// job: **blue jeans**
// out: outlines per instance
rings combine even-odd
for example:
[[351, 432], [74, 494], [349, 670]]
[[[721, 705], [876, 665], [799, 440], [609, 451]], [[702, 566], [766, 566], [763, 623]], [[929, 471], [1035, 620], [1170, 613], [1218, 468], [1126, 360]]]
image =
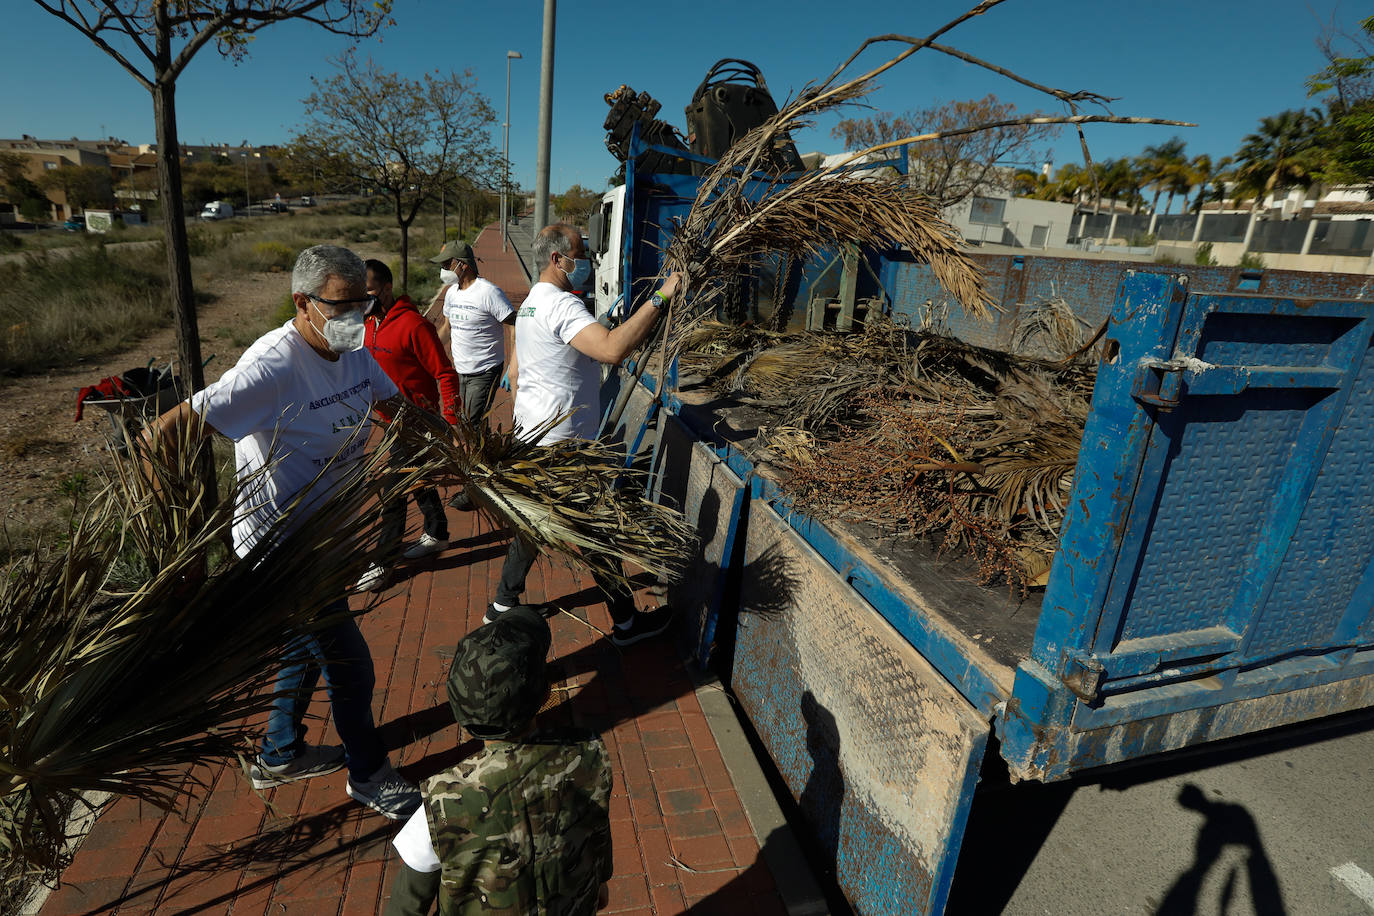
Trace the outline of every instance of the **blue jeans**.
[[[369, 648], [355, 621], [349, 618], [310, 636], [300, 637], [290, 646], [275, 685], [275, 698], [260, 751], [262, 762], [275, 766], [291, 761], [302, 749], [306, 730], [303, 722], [313, 691], [323, 671], [335, 727], [345, 749], [349, 776], [355, 781], [363, 781], [374, 774], [387, 758], [373, 719], [371, 705], [375, 676]], [[347, 599], [340, 599], [323, 610], [326, 615], [347, 612]]]

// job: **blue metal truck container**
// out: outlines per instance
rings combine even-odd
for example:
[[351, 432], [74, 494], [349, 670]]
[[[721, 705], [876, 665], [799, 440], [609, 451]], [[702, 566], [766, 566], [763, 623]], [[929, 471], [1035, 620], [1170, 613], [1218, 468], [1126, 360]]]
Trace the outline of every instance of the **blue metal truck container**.
[[[1374, 705], [1374, 479], [1361, 460], [1374, 444], [1374, 318], [1363, 277], [1178, 268], [1141, 270], [1101, 261], [997, 256], [984, 262], [1003, 279], [1006, 310], [1034, 300], [1036, 284], [1050, 283], [1085, 316], [1110, 320], [1061, 540], [1044, 593], [1023, 600], [974, 584], [971, 572], [922, 544], [883, 536], [862, 525], [814, 519], [792, 510], [754, 437], [767, 415], [678, 383], [673, 370], [646, 374], [630, 403], [623, 435], [652, 461], [659, 497], [681, 507], [700, 527], [704, 549], [674, 599], [688, 617], [684, 643], [703, 661], [713, 656], [798, 803], [847, 897], [862, 914], [942, 911], [983, 760], [992, 735], [1013, 779], [1058, 780], [1080, 771]], [[657, 272], [657, 252], [692, 197], [681, 176], [638, 176], [628, 226], [626, 285]], [[942, 295], [924, 267], [893, 251], [874, 265], [894, 312], [918, 316]], [[953, 307], [946, 324], [969, 342], [995, 345], [1008, 327], [970, 322]]]

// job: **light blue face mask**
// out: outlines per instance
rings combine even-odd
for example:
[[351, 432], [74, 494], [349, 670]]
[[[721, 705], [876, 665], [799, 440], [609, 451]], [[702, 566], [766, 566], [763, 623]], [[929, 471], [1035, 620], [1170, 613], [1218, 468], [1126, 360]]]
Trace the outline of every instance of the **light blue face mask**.
[[575, 266], [572, 272], [564, 271], [572, 288], [580, 290], [591, 277], [591, 261], [587, 259], [575, 259], [562, 255], [561, 257], [573, 261]]

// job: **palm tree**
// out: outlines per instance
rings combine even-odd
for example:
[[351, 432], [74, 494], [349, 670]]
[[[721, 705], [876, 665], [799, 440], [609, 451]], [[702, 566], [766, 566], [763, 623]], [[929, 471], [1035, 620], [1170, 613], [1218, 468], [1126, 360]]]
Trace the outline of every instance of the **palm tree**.
[[1224, 201], [1225, 193], [1224, 183], [1230, 176], [1229, 170], [1233, 162], [1232, 157], [1227, 156], [1214, 160], [1208, 154], [1198, 154], [1190, 163], [1194, 178], [1193, 185], [1198, 188], [1198, 193], [1191, 208], [1193, 212], [1199, 212], [1208, 198], [1219, 201]]
[[[1143, 182], [1154, 186], [1154, 192], [1151, 204], [1151, 213], [1158, 212], [1157, 202], [1161, 192], [1178, 183], [1180, 167], [1187, 163], [1184, 155], [1185, 141], [1176, 136], [1163, 143], [1146, 147], [1140, 157], [1135, 160], [1136, 166]], [[1170, 201], [1174, 194], [1170, 191]]]
[[1321, 117], [1304, 110], [1288, 110], [1276, 115], [1262, 118], [1258, 131], [1245, 137], [1235, 157], [1238, 164], [1236, 177], [1243, 192], [1254, 192], [1251, 213], [1256, 212], [1264, 198], [1280, 186], [1297, 185], [1308, 188], [1313, 180], [1313, 152], [1321, 122]]

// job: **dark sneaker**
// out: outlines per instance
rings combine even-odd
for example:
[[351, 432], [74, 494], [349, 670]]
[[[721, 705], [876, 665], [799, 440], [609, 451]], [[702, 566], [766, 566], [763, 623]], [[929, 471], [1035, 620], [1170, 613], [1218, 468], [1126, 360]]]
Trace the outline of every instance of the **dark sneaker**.
[[649, 612], [637, 611], [629, 627], [623, 629], [617, 626], [612, 627], [610, 639], [613, 644], [620, 647], [626, 647], [661, 634], [671, 625], [674, 610], [666, 605]]
[[346, 791], [349, 796], [392, 820], [400, 820], [408, 817], [420, 806], [422, 798], [418, 787], [401, 776], [388, 761], [367, 780], [359, 782], [349, 778]]
[[296, 757], [284, 764], [273, 766], [265, 764], [259, 756], [248, 770], [253, 789], [264, 789], [337, 771], [345, 764], [345, 752], [343, 746], [322, 746], [306, 745]]
[[493, 604], [489, 604], [483, 618], [483, 624], [491, 624], [509, 609], [499, 609]]

